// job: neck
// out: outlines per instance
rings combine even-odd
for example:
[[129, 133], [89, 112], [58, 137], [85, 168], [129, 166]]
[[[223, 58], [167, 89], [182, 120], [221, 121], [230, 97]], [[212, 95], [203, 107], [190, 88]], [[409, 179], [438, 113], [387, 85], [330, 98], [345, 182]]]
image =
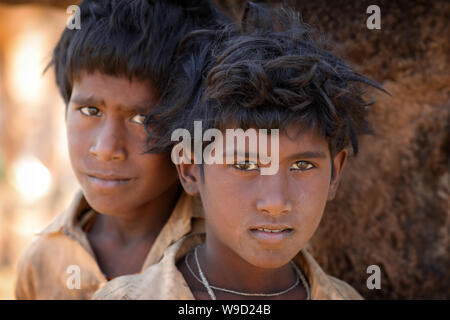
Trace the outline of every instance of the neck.
[[204, 274], [211, 285], [241, 292], [252, 293], [271, 293], [283, 291], [295, 283], [297, 275], [289, 263], [278, 268], [261, 268], [250, 264], [228, 248], [226, 249], [222, 248], [221, 251], [217, 250], [215, 245], [207, 239], [205, 245], [198, 249], [198, 256], [200, 265]]
[[118, 215], [102, 214], [98, 215], [91, 229], [93, 233], [110, 237], [124, 245], [133, 243], [150, 238], [155, 238], [159, 233], [170, 216], [173, 210], [180, 193], [179, 185], [175, 185], [157, 198], [137, 208], [131, 209], [125, 213]]

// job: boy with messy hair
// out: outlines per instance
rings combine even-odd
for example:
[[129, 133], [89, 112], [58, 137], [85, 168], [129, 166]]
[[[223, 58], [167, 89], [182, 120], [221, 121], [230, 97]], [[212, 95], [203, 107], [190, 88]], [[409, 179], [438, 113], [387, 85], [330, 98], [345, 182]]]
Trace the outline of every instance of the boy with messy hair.
[[126, 274], [137, 273], [160, 260], [165, 249], [188, 233], [202, 229], [201, 208], [196, 209], [194, 199], [182, 191], [175, 168], [168, 153], [147, 154], [145, 119], [152, 108], [171, 92], [170, 80], [178, 71], [177, 47], [181, 39], [192, 30], [217, 27], [225, 19], [208, 0], [183, 1], [165, 0], [84, 0], [80, 5], [82, 26], [80, 30], [65, 29], [54, 50], [51, 64], [55, 67], [56, 82], [66, 105], [67, 136], [71, 163], [81, 188], [69, 210], [58, 216], [38, 236], [20, 260], [16, 288], [16, 299], [89, 299], [98, 288], [112, 278]]
[[[286, 9], [280, 13], [266, 10], [249, 3], [246, 22], [241, 33], [232, 31], [216, 33], [213, 54], [203, 60], [205, 79], [199, 88], [197, 97], [192, 101], [188, 115], [180, 105], [174, 104], [156, 112], [150, 117], [165, 125], [170, 116], [172, 132], [178, 128], [186, 128], [191, 136], [195, 136], [194, 121], [202, 121], [203, 130], [215, 128], [225, 134], [227, 129], [274, 129], [265, 137], [259, 134], [257, 143], [278, 131], [278, 171], [269, 175], [261, 174], [268, 162], [263, 163], [259, 150], [256, 156], [249, 154], [249, 144], [239, 147], [217, 134], [214, 143], [224, 148], [223, 158], [232, 157], [233, 162], [213, 163], [204, 158], [193, 163], [184, 159], [177, 167], [181, 183], [189, 195], [200, 195], [205, 215], [205, 234], [189, 235], [168, 248], [162, 260], [138, 275], [119, 277], [106, 285], [93, 296], [98, 299], [361, 299], [360, 295], [348, 284], [325, 273], [305, 247], [318, 227], [327, 202], [334, 198], [348, 155], [348, 146], [356, 154], [358, 150], [358, 135], [369, 132], [370, 127], [367, 120], [368, 104], [363, 98], [363, 85], [369, 85], [382, 89], [379, 85], [355, 71], [344, 62], [313, 39], [310, 31], [293, 12]], [[160, 125], [151, 130], [151, 138], [159, 141], [153, 145], [153, 150], [171, 148], [174, 143], [167, 137], [164, 141]], [[193, 83], [197, 76], [189, 71], [196, 70], [195, 64], [200, 62], [191, 60], [187, 67], [186, 83]], [[198, 35], [205, 46], [209, 46], [211, 37]], [[188, 144], [177, 150], [188, 153], [192, 146]], [[244, 161], [235, 161], [235, 154], [245, 154]], [[188, 154], [187, 159], [196, 157]]]

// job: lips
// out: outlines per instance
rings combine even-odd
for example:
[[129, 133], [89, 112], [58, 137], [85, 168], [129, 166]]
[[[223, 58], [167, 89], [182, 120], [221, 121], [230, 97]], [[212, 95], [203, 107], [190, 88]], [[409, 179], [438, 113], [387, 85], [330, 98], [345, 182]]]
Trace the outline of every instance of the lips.
[[288, 229], [274, 229], [262, 228], [258, 228], [253, 230], [259, 231], [271, 233], [277, 233], [286, 231]]
[[124, 185], [128, 183], [133, 179], [128, 177], [127, 177], [113, 173], [88, 173], [87, 175], [91, 183], [100, 188], [113, 188], [118, 187]]
[[250, 228], [249, 230], [251, 235], [257, 240], [264, 243], [269, 244], [277, 244], [281, 242], [287, 238], [290, 237], [293, 231], [292, 227], [285, 225], [258, 225]]

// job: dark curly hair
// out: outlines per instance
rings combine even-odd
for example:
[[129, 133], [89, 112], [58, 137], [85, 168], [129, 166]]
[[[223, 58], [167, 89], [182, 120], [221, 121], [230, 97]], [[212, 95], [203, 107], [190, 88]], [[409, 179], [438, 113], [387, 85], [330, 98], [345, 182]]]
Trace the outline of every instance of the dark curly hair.
[[351, 144], [355, 155], [358, 151], [358, 135], [372, 132], [367, 117], [369, 103], [364, 98], [364, 90], [368, 85], [385, 91], [380, 85], [357, 72], [329, 50], [326, 42], [313, 39], [312, 29], [301, 21], [298, 13], [286, 8], [277, 11], [267, 9], [249, 2], [241, 27], [236, 29], [230, 26], [225, 30], [213, 32], [195, 32], [185, 39], [184, 45], [196, 47], [197, 56], [187, 60], [184, 68], [186, 77], [177, 79], [177, 98], [160, 106], [148, 118], [151, 145], [149, 152], [170, 149], [176, 142], [170, 141], [170, 137], [160, 133], [171, 132], [178, 128], [186, 128], [193, 134], [193, 120], [203, 120], [203, 131], [213, 127], [223, 130], [231, 125], [244, 129], [253, 128], [278, 129], [282, 130], [293, 123], [310, 128], [315, 126], [328, 141], [331, 155], [335, 154]]
[[52, 59], [48, 67], [53, 66], [58, 87], [66, 105], [70, 100], [74, 79], [83, 71], [91, 72], [98, 71], [108, 75], [148, 80], [161, 92], [168, 89], [168, 83], [171, 73], [175, 71], [174, 64], [174, 56], [178, 45], [185, 35], [194, 30], [205, 28], [213, 28], [220, 22], [227, 21], [227, 17], [220, 12], [211, 0], [107, 0], [83, 0], [79, 6], [81, 14], [81, 29], [65, 29], [53, 51]]

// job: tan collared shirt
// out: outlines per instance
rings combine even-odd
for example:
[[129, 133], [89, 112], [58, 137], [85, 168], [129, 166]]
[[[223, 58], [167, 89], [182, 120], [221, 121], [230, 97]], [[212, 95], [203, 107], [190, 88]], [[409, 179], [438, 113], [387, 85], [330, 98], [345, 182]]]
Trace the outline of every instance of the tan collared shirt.
[[[57, 216], [51, 224], [38, 234], [38, 238], [31, 244], [19, 261], [16, 285], [16, 299], [90, 299], [96, 290], [106, 283], [107, 281], [98, 264], [86, 234], [83, 229], [95, 213], [89, 206], [81, 191], [76, 196], [70, 208], [62, 214]], [[174, 243], [190, 232], [195, 233], [204, 231], [201, 205], [200, 201], [182, 192], [171, 215], [156, 239], [144, 262], [142, 270], [160, 261], [166, 248]]]
[[[111, 300], [116, 299], [163, 300], [191, 300], [195, 299], [183, 276], [176, 266], [177, 261], [191, 251], [198, 245], [204, 242], [204, 234], [197, 234], [184, 237], [174, 244], [167, 248], [163, 258], [159, 263], [150, 267], [140, 274], [121, 276], [109, 282], [98, 291], [94, 295], [93, 299]], [[354, 288], [342, 281], [326, 274], [305, 248], [294, 259], [294, 261], [304, 273], [310, 286], [312, 300], [358, 300], [362, 298]]]

